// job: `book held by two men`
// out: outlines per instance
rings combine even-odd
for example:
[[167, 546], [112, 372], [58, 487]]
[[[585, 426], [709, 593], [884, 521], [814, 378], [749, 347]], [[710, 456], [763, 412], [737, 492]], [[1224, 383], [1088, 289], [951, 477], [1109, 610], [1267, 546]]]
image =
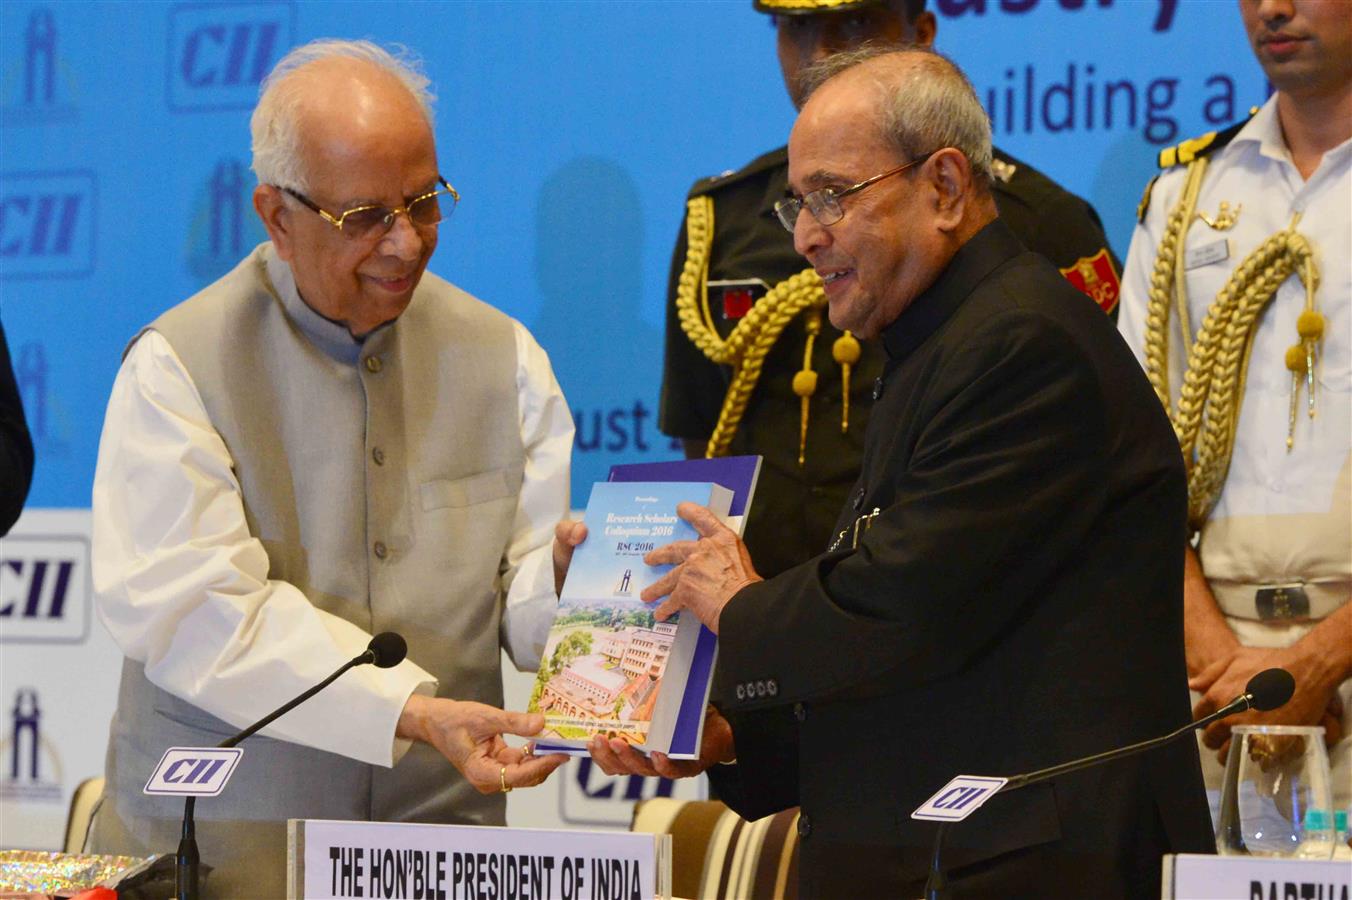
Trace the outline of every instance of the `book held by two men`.
[[[623, 738], [643, 752], [661, 751], [676, 759], [697, 757], [716, 650], [716, 638], [692, 615], [679, 615], [659, 623], [652, 612], [658, 604], [643, 604], [640, 591], [661, 578], [672, 566], [648, 566], [642, 559], [648, 552], [671, 542], [699, 539], [693, 527], [675, 514], [678, 503], [689, 501], [707, 507], [738, 532], [759, 468], [759, 456], [614, 467], [610, 481], [595, 484], [584, 517], [589, 536], [575, 552], [561, 593], [558, 612], [546, 643], [528, 710], [545, 714], [547, 726], [535, 742], [537, 752], [585, 753], [585, 746], [598, 734]], [[705, 479], [716, 478], [734, 483], [735, 490]]]

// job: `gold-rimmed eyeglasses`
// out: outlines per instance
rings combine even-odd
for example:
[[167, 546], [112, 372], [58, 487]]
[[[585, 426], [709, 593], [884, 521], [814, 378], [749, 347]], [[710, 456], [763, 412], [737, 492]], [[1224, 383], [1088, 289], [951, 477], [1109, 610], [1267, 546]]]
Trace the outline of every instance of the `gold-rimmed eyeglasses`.
[[818, 223], [824, 226], [836, 225], [844, 216], [844, 210], [840, 203], [841, 198], [861, 191], [892, 175], [898, 174], [924, 162], [933, 155], [931, 151], [904, 164], [843, 189], [827, 187], [813, 191], [801, 197], [788, 197], [775, 203], [774, 211], [783, 227], [791, 233], [795, 231], [796, 223], [803, 208], [807, 209]]
[[[381, 205], [365, 205], [352, 208], [335, 215], [327, 211], [300, 192], [288, 187], [279, 188], [317, 214], [349, 239], [358, 240], [374, 239], [382, 236], [390, 230], [399, 215], [406, 215], [413, 226], [420, 229], [433, 229], [453, 211], [460, 198], [458, 192], [443, 177], [437, 176], [440, 188], [407, 200], [405, 206], [392, 208]], [[449, 196], [449, 209], [443, 210], [442, 203]]]

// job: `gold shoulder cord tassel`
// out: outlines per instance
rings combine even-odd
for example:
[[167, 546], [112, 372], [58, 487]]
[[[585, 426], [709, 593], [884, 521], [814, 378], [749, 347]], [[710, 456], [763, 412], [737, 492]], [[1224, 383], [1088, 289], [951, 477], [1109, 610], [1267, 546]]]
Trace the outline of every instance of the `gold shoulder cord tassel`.
[[789, 322], [805, 309], [824, 307], [826, 302], [820, 278], [811, 267], [776, 284], [733, 329], [726, 339], [722, 339], [715, 329], [707, 298], [708, 263], [713, 241], [713, 201], [707, 197], [693, 197], [687, 203], [687, 257], [678, 280], [676, 304], [680, 325], [693, 344], [713, 363], [733, 366], [734, 374], [706, 451], [707, 456], [714, 457], [726, 454], [752, 392], [759, 379], [764, 358]]
[[861, 347], [859, 342], [849, 331], [845, 331], [833, 344], [832, 351], [834, 360], [840, 365], [842, 373], [842, 413], [841, 430], [842, 434], [847, 433], [849, 421], [850, 377], [852, 368], [859, 360], [861, 356]]
[[[1205, 162], [1204, 158], [1191, 162], [1183, 196], [1169, 217], [1150, 284], [1146, 340], [1147, 373], [1174, 425], [1187, 467], [1189, 491], [1189, 522], [1194, 529], [1201, 529], [1219, 496], [1229, 469], [1250, 354], [1260, 315], [1292, 272], [1305, 284], [1306, 304], [1296, 326], [1301, 341], [1287, 350], [1284, 363], [1292, 373], [1292, 397], [1287, 440], [1288, 450], [1293, 444], [1300, 381], [1307, 383], [1311, 417], [1313, 413], [1313, 368], [1325, 321], [1313, 308], [1318, 276], [1309, 242], [1294, 230], [1300, 217], [1297, 213], [1288, 227], [1267, 239], [1240, 263], [1208, 309], [1195, 338], [1191, 341], [1176, 407], [1171, 402], [1168, 374], [1167, 340], [1170, 292], [1182, 301], [1180, 271], [1187, 225], [1193, 214]], [[1180, 323], [1186, 342], [1186, 323]], [[1180, 301], [1180, 320], [1185, 315]]]
[[[1286, 444], [1288, 452], [1293, 449], [1301, 380], [1306, 383], [1308, 418], [1313, 419], [1315, 415], [1315, 382], [1314, 371], [1318, 349], [1325, 330], [1325, 318], [1314, 308], [1314, 299], [1319, 277], [1311, 253], [1303, 256], [1302, 266], [1298, 273], [1305, 287], [1305, 306], [1297, 320], [1297, 333], [1300, 340], [1286, 351], [1286, 366], [1292, 373], [1290, 408]], [[1288, 229], [1292, 234], [1302, 214], [1296, 213]]]
[[806, 311], [804, 315], [804, 322], [806, 333], [803, 368], [793, 376], [792, 387], [795, 394], [800, 397], [800, 444], [797, 463], [801, 466], [805, 464], [805, 452], [809, 421], [810, 399], [816, 389], [818, 378], [817, 374], [812, 368], [812, 354], [816, 336], [821, 332], [821, 315], [818, 309], [813, 308]]
[[[735, 372], [705, 453], [710, 457], [725, 455], [760, 376], [764, 359], [792, 318], [807, 310], [804, 323], [807, 334], [803, 368], [793, 376], [792, 388], [801, 401], [799, 464], [804, 465], [810, 399], [817, 388], [818, 376], [811, 366], [812, 351], [822, 326], [820, 311], [827, 303], [820, 278], [810, 267], [774, 285], [723, 340], [716, 329], [707, 295], [708, 266], [714, 235], [714, 212], [712, 198], [701, 196], [687, 201], [687, 256], [678, 280], [676, 305], [679, 323], [691, 342], [713, 363], [732, 366]], [[847, 331], [832, 345], [832, 356], [842, 369], [842, 433], [847, 432], [849, 420], [850, 374], [861, 357], [860, 343]]]

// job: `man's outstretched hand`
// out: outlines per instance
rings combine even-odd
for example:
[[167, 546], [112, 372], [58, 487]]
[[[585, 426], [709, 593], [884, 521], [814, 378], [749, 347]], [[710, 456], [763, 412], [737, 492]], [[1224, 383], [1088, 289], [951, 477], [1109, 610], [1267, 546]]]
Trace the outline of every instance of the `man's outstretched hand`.
[[544, 726], [543, 715], [504, 711], [481, 703], [430, 697], [415, 694], [410, 697], [401, 714], [396, 731], [396, 737], [424, 742], [434, 747], [454, 765], [476, 789], [485, 794], [500, 792], [503, 788], [532, 787], [541, 783], [569, 757], [563, 754], [552, 754], [536, 757], [529, 755], [524, 748], [509, 746], [503, 738], [504, 733], [527, 737], [537, 734]]

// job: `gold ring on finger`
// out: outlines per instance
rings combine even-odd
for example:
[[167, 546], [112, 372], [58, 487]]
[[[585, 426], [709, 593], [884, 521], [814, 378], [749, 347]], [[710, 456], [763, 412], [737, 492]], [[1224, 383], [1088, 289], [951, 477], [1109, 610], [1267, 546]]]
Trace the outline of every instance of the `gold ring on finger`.
[[503, 765], [500, 769], [500, 778], [501, 792], [506, 793], [510, 792], [514, 789], [507, 783], [506, 776], [507, 767]]

